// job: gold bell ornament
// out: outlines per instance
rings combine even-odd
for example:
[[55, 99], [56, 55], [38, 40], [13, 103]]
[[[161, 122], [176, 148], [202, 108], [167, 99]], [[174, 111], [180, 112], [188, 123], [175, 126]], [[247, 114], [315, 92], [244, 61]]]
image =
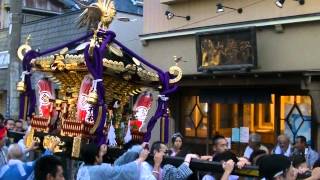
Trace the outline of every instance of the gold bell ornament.
[[91, 91], [88, 96], [87, 101], [87, 103], [92, 104], [96, 104], [98, 99], [98, 95], [96, 91]]
[[17, 84], [17, 91], [21, 92], [25, 92], [26, 88], [25, 86], [25, 82], [21, 80], [21, 82], [20, 80]]
[[17, 91], [21, 92], [25, 92], [26, 90], [25, 79], [25, 75], [27, 75], [31, 73], [27, 71], [23, 71], [21, 76], [22, 80], [17, 83]]
[[102, 82], [102, 79], [95, 79], [97, 80], [93, 80], [91, 89], [92, 89], [88, 96], [87, 101], [88, 103], [93, 105], [97, 103], [98, 99], [97, 88], [97, 84], [98, 82]]

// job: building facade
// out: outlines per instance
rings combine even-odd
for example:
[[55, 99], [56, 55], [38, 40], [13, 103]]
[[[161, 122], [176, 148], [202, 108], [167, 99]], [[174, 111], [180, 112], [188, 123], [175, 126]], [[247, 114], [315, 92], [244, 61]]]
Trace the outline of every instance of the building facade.
[[[320, 86], [319, 77], [320, 73], [319, 54], [317, 44], [320, 39], [318, 33], [320, 29], [320, 17], [318, 13], [320, 9], [320, 2], [314, 1], [306, 1], [304, 5], [296, 1], [289, 1], [284, 3], [282, 8], [278, 8], [273, 1], [253, 0], [248, 1], [242, 0], [233, 1], [229, 0], [222, 1], [208, 0], [161, 0], [159, 1], [145, 1], [144, 6], [144, 32], [140, 37], [145, 46], [143, 50], [145, 57], [164, 69], [168, 69], [173, 63], [173, 56], [182, 57], [186, 62], [180, 61], [179, 66], [183, 69], [184, 75], [180, 83], [179, 91], [171, 97], [172, 103], [171, 110], [174, 121], [174, 131], [182, 132], [186, 139], [186, 144], [197, 144], [197, 149], [203, 153], [210, 151], [211, 138], [215, 135], [219, 134], [229, 137], [235, 136], [236, 128], [244, 127], [249, 128], [250, 133], [258, 133], [262, 135], [262, 143], [272, 146], [280, 133], [286, 133], [293, 139], [298, 135], [304, 135], [315, 148], [320, 150], [320, 110]], [[233, 148], [239, 148], [238, 143], [233, 143]], [[190, 16], [190, 20], [187, 20], [186, 16]]]

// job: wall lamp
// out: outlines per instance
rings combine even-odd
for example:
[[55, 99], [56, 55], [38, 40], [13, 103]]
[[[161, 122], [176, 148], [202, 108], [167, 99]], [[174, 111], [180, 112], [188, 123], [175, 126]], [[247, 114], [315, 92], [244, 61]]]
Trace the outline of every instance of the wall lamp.
[[165, 11], [165, 14], [168, 20], [170, 20], [174, 18], [175, 17], [183, 18], [187, 20], [187, 21], [191, 20], [191, 17], [189, 16], [183, 16], [177, 15], [172, 12], [168, 11]]
[[[282, 8], [285, 2], [285, 0], [276, 0], [275, 3], [277, 7]], [[300, 5], [304, 5], [305, 4], [305, 0], [296, 0], [294, 1], [298, 1], [298, 2]]]
[[285, 3], [285, 0], [276, 0], [275, 3], [277, 7], [282, 8], [284, 3]]
[[238, 9], [226, 6], [225, 6], [220, 3], [219, 3], [217, 4], [216, 5], [217, 9], [217, 13], [219, 13], [224, 12], [224, 8], [235, 10], [240, 14], [244, 11], [243, 10], [242, 8], [238, 8]]

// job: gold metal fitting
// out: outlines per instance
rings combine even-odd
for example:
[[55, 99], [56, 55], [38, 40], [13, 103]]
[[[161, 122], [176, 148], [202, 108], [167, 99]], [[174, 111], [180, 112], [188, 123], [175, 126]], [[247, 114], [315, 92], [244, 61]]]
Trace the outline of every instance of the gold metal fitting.
[[[51, 149], [51, 148], [55, 147], [54, 148], [54, 153], [61, 152], [64, 150], [60, 149], [60, 145], [61, 146], [65, 145], [65, 142], [61, 141], [59, 137], [55, 136], [45, 136], [43, 142], [43, 147], [47, 149]], [[58, 146], [53, 147], [55, 146], [53, 145], [57, 145]]]
[[61, 107], [60, 107], [62, 103], [62, 100], [58, 99], [56, 99], [55, 102], [56, 110], [61, 110]]
[[24, 57], [25, 54], [32, 49], [30, 45], [29, 44], [29, 40], [31, 39], [31, 35], [29, 34], [26, 39], [25, 42], [26, 43], [22, 45], [18, 48], [17, 53], [18, 58], [22, 61]]
[[77, 98], [79, 96], [78, 92], [73, 92], [72, 94], [72, 98]]
[[89, 104], [96, 104], [98, 100], [98, 95], [96, 91], [91, 91], [93, 92], [90, 92], [88, 96], [87, 101]]
[[21, 80], [21, 82], [20, 80], [17, 84], [17, 91], [21, 92], [25, 92], [26, 91], [26, 87], [25, 82]]
[[55, 58], [51, 68], [53, 70], [59, 69], [57, 70], [61, 71], [65, 69], [64, 56], [65, 55], [58, 54], [60, 55], [55, 55]]

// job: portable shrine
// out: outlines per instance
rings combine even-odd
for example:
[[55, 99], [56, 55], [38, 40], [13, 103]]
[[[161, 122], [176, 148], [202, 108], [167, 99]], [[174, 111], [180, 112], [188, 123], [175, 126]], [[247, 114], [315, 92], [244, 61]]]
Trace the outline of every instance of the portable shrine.
[[[31, 117], [31, 131], [27, 139], [27, 147], [34, 140], [41, 141], [44, 147], [55, 141], [61, 142], [55, 152], [65, 151], [75, 158], [79, 157], [81, 144], [89, 141], [93, 141], [99, 144], [106, 142], [108, 128], [112, 128], [116, 131], [121, 126], [117, 119], [121, 119], [128, 104], [134, 96], [145, 93], [146, 88], [152, 89], [159, 92], [159, 96], [153, 98], [157, 104], [156, 112], [147, 124], [147, 132], [132, 131], [134, 138], [145, 141], [149, 141], [153, 127], [158, 119], [162, 119], [163, 125], [161, 129], [163, 140], [168, 142], [168, 96], [177, 89], [176, 83], [182, 78], [182, 71], [177, 65], [173, 66], [167, 71], [162, 70], [133, 52], [116, 39], [116, 33], [108, 30], [109, 25], [116, 14], [113, 1], [109, 0], [99, 0], [87, 7], [80, 17], [79, 26], [86, 26], [95, 29], [82, 37], [42, 52], [35, 51], [26, 43], [19, 48], [18, 55], [22, 60], [23, 71], [21, 80], [17, 85], [17, 89], [20, 93], [20, 119]], [[38, 71], [43, 77], [39, 81], [32, 83], [31, 76]]]

